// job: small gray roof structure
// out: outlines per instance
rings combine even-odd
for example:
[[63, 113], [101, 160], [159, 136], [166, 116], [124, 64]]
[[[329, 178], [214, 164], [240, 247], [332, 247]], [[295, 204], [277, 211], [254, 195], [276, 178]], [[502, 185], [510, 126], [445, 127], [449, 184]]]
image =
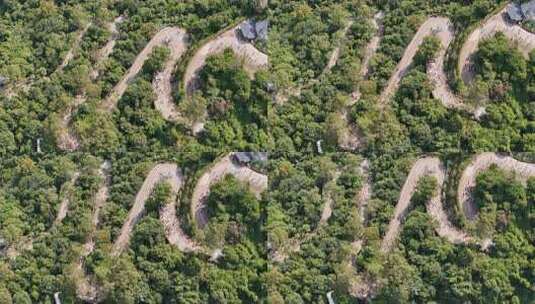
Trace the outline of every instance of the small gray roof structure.
[[523, 20], [523, 16], [522, 12], [521, 7], [518, 3], [512, 2], [514, 3], [510, 3], [507, 8], [507, 14], [508, 16], [512, 21], [519, 22]]
[[521, 4], [521, 10], [525, 20], [530, 21], [535, 21], [535, 0], [534, 0], [529, 1], [529, 2]]
[[257, 36], [258, 39], [263, 40], [267, 40], [268, 31], [269, 21], [267, 20], [263, 20], [255, 23], [255, 29]]
[[244, 38], [248, 39], [249, 40], [253, 40], [256, 38], [256, 34], [254, 22], [255, 21], [249, 20], [242, 22], [239, 27], [239, 29]]
[[255, 161], [259, 162], [263, 162], [267, 161], [267, 153], [265, 152], [238, 152], [234, 153], [235, 160], [239, 162], [240, 163], [247, 163]]

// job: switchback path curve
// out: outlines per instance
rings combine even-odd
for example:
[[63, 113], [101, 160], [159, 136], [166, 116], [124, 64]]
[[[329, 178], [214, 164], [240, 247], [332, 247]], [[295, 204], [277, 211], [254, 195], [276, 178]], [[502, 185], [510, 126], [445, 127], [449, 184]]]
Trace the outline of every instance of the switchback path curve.
[[[130, 210], [128, 216], [123, 225], [120, 233], [113, 245], [112, 255], [117, 256], [126, 248], [129, 242], [131, 234], [135, 225], [143, 215], [145, 211], [145, 203], [157, 184], [166, 181], [171, 187], [172, 199], [160, 209], [160, 219], [164, 226], [167, 239], [171, 244], [176, 246], [182, 251], [191, 252], [203, 250], [200, 244], [191, 239], [182, 231], [176, 212], [176, 205], [179, 192], [183, 185], [183, 176], [180, 169], [175, 163], [162, 163], [154, 166], [148, 174], [142, 186], [136, 196], [134, 204]], [[245, 166], [238, 164], [232, 160], [232, 153], [223, 158], [215, 164], [198, 180], [192, 195], [191, 209], [194, 214], [199, 213], [204, 208], [203, 203], [210, 191], [210, 187], [216, 182], [220, 180], [226, 175], [232, 175], [240, 181], [248, 184], [251, 191], [258, 197], [267, 187], [267, 176], [256, 172]], [[207, 221], [207, 217], [200, 226], [197, 218], [193, 217], [197, 222], [198, 227], [203, 228]]]
[[193, 191], [191, 202], [191, 206], [192, 218], [195, 220], [197, 227], [202, 229], [208, 223], [208, 218], [206, 212], [206, 200], [209, 194], [211, 185], [218, 182], [226, 175], [231, 175], [240, 181], [248, 184], [249, 188], [256, 197], [259, 198], [262, 192], [266, 191], [268, 184], [268, 177], [249, 168], [236, 163], [232, 158], [232, 154], [229, 154], [221, 159], [205, 172], [199, 179]]
[[384, 106], [398, 88], [401, 80], [408, 72], [413, 62], [414, 57], [419, 49], [425, 38], [433, 35], [439, 39], [441, 47], [434, 61], [428, 67], [428, 74], [434, 87], [433, 92], [434, 97], [440, 100], [445, 107], [454, 108], [462, 107], [462, 104], [450, 89], [443, 69], [446, 50], [454, 37], [452, 25], [448, 18], [440, 17], [430, 17], [422, 24], [407, 47], [393, 74], [388, 81], [386, 86], [381, 94], [379, 98], [379, 103]]
[[[131, 82], [137, 75], [140, 71], [143, 65], [156, 46], [169, 45], [171, 48], [171, 55], [165, 65], [166, 69], [176, 61], [185, 52], [187, 45], [187, 34], [183, 29], [176, 27], [167, 27], [162, 29], [154, 35], [142, 51], [137, 56], [126, 74], [112, 90], [101, 106], [103, 110], [110, 112], [114, 110], [118, 101], [122, 96]], [[170, 113], [163, 113], [165, 117], [169, 117]], [[158, 102], [165, 100], [165, 99], [157, 99]], [[167, 78], [167, 73], [165, 75]]]
[[535, 176], [535, 164], [523, 162], [517, 160], [510, 156], [489, 152], [476, 155], [471, 160], [470, 164], [464, 169], [459, 182], [459, 186], [457, 190], [457, 201], [466, 218], [471, 221], [476, 219], [478, 212], [471, 195], [472, 191], [476, 184], [476, 177], [482, 172], [488, 169], [493, 165], [495, 165], [502, 170], [515, 173], [517, 178], [524, 182], [529, 178]]
[[535, 34], [527, 31], [517, 24], [510, 22], [506, 16], [507, 5], [500, 12], [484, 21], [482, 25], [475, 29], [468, 37], [462, 47], [459, 56], [458, 65], [458, 69], [461, 73], [461, 77], [464, 83], [467, 84], [471, 82], [473, 78], [473, 55], [477, 52], [479, 43], [483, 40], [490, 38], [499, 32], [503, 33], [507, 38], [515, 43], [523, 55], [527, 57], [531, 51], [535, 49]]
[[218, 54], [229, 48], [238, 56], [242, 59], [246, 70], [252, 75], [259, 69], [268, 66], [268, 56], [257, 49], [250, 43], [240, 38], [238, 32], [239, 25], [211, 39], [206, 43], [193, 55], [186, 68], [183, 78], [184, 91], [190, 96], [198, 87], [197, 75], [198, 73], [206, 63], [206, 59], [211, 55]]
[[[79, 107], [86, 102], [87, 97], [86, 97], [84, 92], [75, 97], [74, 103], [68, 106], [66, 110], [62, 115], [62, 117], [59, 123], [59, 133], [57, 137], [57, 142], [58, 148], [64, 151], [73, 151], [78, 149], [80, 145], [78, 137], [74, 131], [70, 126], [71, 121], [73, 116]], [[97, 51], [97, 54], [94, 67], [90, 70], [90, 80], [95, 81], [99, 74], [102, 62], [108, 58], [112, 51], [119, 36], [119, 33], [117, 29], [117, 24], [123, 21], [124, 17], [118, 17], [108, 24], [111, 35], [106, 43], [101, 49]], [[81, 41], [77, 41], [78, 44]]]
[[154, 166], [148, 174], [143, 184], [137, 194], [133, 205], [123, 225], [120, 233], [113, 245], [112, 252], [112, 256], [118, 256], [128, 245], [134, 227], [145, 213], [145, 203], [158, 183], [166, 181], [171, 188], [171, 200], [162, 209], [164, 210], [160, 214], [160, 218], [164, 225], [167, 239], [183, 251], [195, 251], [199, 248], [197, 244], [188, 237], [181, 229], [178, 219], [174, 213], [178, 193], [183, 184], [183, 177], [181, 171], [175, 163], [162, 163]]
[[408, 212], [411, 204], [411, 199], [417, 187], [419, 179], [425, 176], [433, 176], [436, 180], [438, 189], [436, 189], [432, 197], [426, 206], [428, 212], [438, 224], [436, 231], [438, 235], [455, 244], [466, 243], [473, 240], [466, 233], [453, 227], [444, 210], [442, 204], [442, 189], [446, 175], [445, 170], [439, 158], [435, 157], [425, 157], [416, 161], [412, 167], [402, 188], [394, 213], [390, 222], [386, 233], [382, 241], [381, 248], [382, 252], [389, 252], [392, 248], [400, 231], [401, 224]]
[[[402, 223], [407, 215], [410, 207], [412, 197], [416, 190], [420, 178], [427, 176], [433, 176], [437, 182], [437, 189], [426, 205], [426, 210], [436, 223], [436, 231], [439, 236], [454, 244], [467, 244], [474, 243], [479, 245], [482, 250], [486, 250], [493, 245], [492, 238], [477, 239], [467, 233], [453, 226], [444, 210], [442, 202], [443, 198], [442, 192], [446, 174], [445, 169], [438, 157], [425, 157], [417, 160], [412, 167], [403, 186], [393, 215], [381, 244], [381, 250], [384, 254], [388, 254], [394, 246], [402, 227]], [[474, 188], [477, 175], [487, 169], [492, 165], [497, 165], [500, 169], [517, 173], [516, 177], [525, 182], [529, 178], [535, 176], [535, 164], [518, 161], [514, 158], [496, 153], [481, 153], [473, 157], [470, 164], [464, 170], [458, 185], [457, 196], [458, 203], [464, 206], [464, 216], [470, 220], [474, 219], [477, 213], [476, 208], [470, 200], [470, 195]], [[365, 275], [363, 281], [351, 285], [350, 293], [359, 298], [368, 298], [377, 290], [379, 283]]]

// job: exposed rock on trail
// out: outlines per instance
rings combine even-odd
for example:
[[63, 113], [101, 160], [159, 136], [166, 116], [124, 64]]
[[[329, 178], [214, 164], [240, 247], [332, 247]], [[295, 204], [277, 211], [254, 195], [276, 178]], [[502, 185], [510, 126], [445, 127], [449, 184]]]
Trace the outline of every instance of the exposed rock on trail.
[[250, 190], [258, 197], [267, 189], [268, 183], [268, 177], [253, 170], [245, 166], [240, 165], [233, 161], [230, 154], [224, 157], [215, 164], [200, 177], [193, 191], [191, 202], [191, 206], [192, 218], [194, 218], [198, 227], [202, 229], [207, 223], [208, 220], [205, 207], [206, 201], [209, 194], [211, 185], [221, 180], [226, 175], [230, 174], [240, 181], [248, 184]]
[[197, 74], [205, 64], [207, 58], [211, 55], [217, 54], [222, 52], [228, 48], [232, 49], [235, 54], [244, 60], [245, 69], [251, 74], [253, 74], [259, 69], [268, 65], [268, 56], [258, 50], [250, 43], [241, 39], [238, 35], [238, 26], [235, 27], [210, 40], [198, 50], [188, 64], [183, 79], [184, 88], [187, 94], [190, 95], [198, 88], [198, 83], [196, 80]]

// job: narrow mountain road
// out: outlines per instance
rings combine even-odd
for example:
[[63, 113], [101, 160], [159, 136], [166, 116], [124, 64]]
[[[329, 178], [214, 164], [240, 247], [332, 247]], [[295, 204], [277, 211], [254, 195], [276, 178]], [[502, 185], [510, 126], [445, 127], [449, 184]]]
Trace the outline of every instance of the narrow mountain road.
[[168, 45], [167, 45], [171, 52], [169, 57], [164, 66], [163, 70], [157, 74], [156, 74], [152, 83], [153, 89], [157, 97], [155, 103], [156, 108], [167, 121], [177, 121], [182, 118], [173, 100], [172, 95], [172, 74], [176, 63], [186, 50], [187, 42], [187, 36], [183, 33], [179, 36], [172, 36], [177, 38], [168, 40]]
[[535, 176], [535, 164], [522, 162], [515, 159], [509, 156], [489, 152], [474, 156], [471, 162], [464, 170], [461, 176], [457, 192], [457, 201], [466, 218], [471, 221], [477, 218], [478, 212], [472, 197], [472, 191], [476, 184], [476, 177], [482, 172], [490, 168], [490, 166], [495, 165], [499, 168], [505, 171], [514, 172], [519, 179], [524, 182], [529, 178]]
[[473, 31], [468, 37], [462, 47], [459, 55], [458, 70], [461, 71], [461, 76], [465, 84], [470, 83], [474, 77], [473, 72], [473, 55], [477, 52], [479, 43], [483, 40], [490, 38], [499, 32], [503, 33], [506, 37], [516, 44], [523, 55], [527, 57], [532, 50], [535, 49], [535, 34], [524, 30], [522, 27], [507, 20], [506, 14], [507, 6], [497, 14], [489, 18], [480, 26]]
[[268, 56], [257, 49], [250, 43], [240, 38], [238, 32], [239, 25], [215, 37], [202, 46], [194, 55], [188, 64], [183, 79], [184, 88], [187, 94], [190, 95], [198, 88], [197, 74], [205, 64], [208, 56], [220, 53], [229, 48], [244, 61], [244, 67], [251, 75], [259, 69], [268, 66]]
[[259, 198], [262, 192], [266, 191], [268, 184], [268, 177], [249, 168], [238, 164], [232, 160], [232, 155], [228, 155], [224, 157], [205, 172], [199, 179], [193, 191], [191, 202], [191, 207], [192, 217], [195, 221], [198, 227], [202, 229], [206, 224], [208, 220], [206, 212], [206, 200], [210, 192], [210, 187], [215, 183], [223, 179], [224, 176], [231, 175], [240, 181], [248, 184], [250, 190]]

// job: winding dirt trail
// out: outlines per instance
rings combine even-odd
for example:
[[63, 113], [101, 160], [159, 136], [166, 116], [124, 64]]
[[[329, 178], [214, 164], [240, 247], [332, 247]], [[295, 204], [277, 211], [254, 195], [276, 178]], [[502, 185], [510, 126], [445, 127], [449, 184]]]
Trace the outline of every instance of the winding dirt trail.
[[[351, 123], [350, 122], [350, 109], [360, 99], [361, 93], [357, 87], [357, 90], [351, 94], [351, 98], [349, 104], [340, 112], [340, 117], [343, 121], [345, 126], [347, 126], [347, 131], [342, 134], [338, 140], [338, 144], [342, 149], [352, 151], [357, 149], [362, 144], [360, 139], [362, 137], [356, 125]], [[376, 29], [375, 34], [366, 46], [364, 56], [361, 65], [360, 75], [363, 79], [367, 78], [369, 71], [369, 64], [371, 59], [375, 54], [380, 44], [383, 34], [384, 29], [382, 21], [384, 14], [383, 12], [377, 12], [371, 22]]]
[[211, 186], [219, 181], [226, 175], [231, 175], [240, 181], [248, 184], [250, 190], [259, 198], [262, 192], [266, 191], [268, 184], [268, 177], [249, 168], [238, 164], [232, 160], [232, 154], [229, 154], [221, 159], [200, 177], [193, 191], [191, 205], [192, 218], [196, 221], [197, 227], [202, 229], [207, 223], [208, 219], [206, 211], [206, 200], [209, 194]]
[[[320, 81], [321, 76], [329, 72], [336, 64], [340, 56], [341, 41], [338, 41], [338, 45], [331, 51], [328, 62], [318, 77], [312, 79], [305, 84], [285, 89], [280, 91], [275, 94], [274, 99], [275, 103], [281, 105], [285, 103], [290, 97], [300, 96], [302, 91], [313, 86]], [[355, 21], [349, 20], [342, 30], [340, 30], [340, 36], [344, 38]]]
[[333, 187], [335, 186], [338, 179], [341, 174], [341, 171], [337, 170], [334, 175], [332, 180], [324, 186], [324, 192], [322, 195], [324, 202], [319, 222], [315, 229], [301, 236], [297, 235], [288, 240], [285, 244], [276, 250], [270, 253], [269, 259], [274, 262], [281, 263], [292, 253], [300, 251], [300, 245], [307, 242], [317, 235], [320, 229], [325, 226], [332, 215], [332, 207], [334, 202], [333, 197]]
[[79, 172], [75, 172], [71, 178], [69, 182], [62, 187], [63, 198], [58, 209], [58, 214], [57, 212], [56, 218], [54, 222], [54, 225], [60, 224], [66, 216], [68, 211], [69, 206], [71, 197], [71, 192], [72, 188], [76, 182], [80, 174]]
[[379, 46], [383, 36], [384, 30], [383, 22], [382, 21], [384, 17], [384, 12], [380, 11], [373, 16], [372, 23], [375, 28], [376, 28], [376, 32], [366, 47], [364, 56], [361, 64], [361, 68], [360, 75], [365, 78], [369, 73], [369, 64], [371, 59], [375, 54]]
[[507, 5], [497, 14], [489, 18], [480, 26], [471, 33], [463, 45], [459, 54], [458, 69], [461, 73], [462, 79], [466, 85], [471, 82], [474, 76], [473, 71], [473, 55], [477, 52], [479, 43], [483, 40], [492, 37], [499, 32], [503, 33], [507, 38], [515, 43], [523, 55], [527, 57], [532, 50], [535, 49], [535, 34], [529, 32], [525, 30], [519, 25], [512, 23], [507, 20], [506, 13]]
[[[392, 249], [400, 232], [401, 227], [410, 207], [411, 199], [416, 189], [419, 179], [424, 176], [432, 176], [436, 178], [438, 188], [426, 206], [427, 211], [438, 225], [435, 230], [439, 236], [454, 244], [478, 243], [482, 250], [486, 250], [493, 245], [492, 239], [488, 238], [482, 239], [476, 239], [465, 232], [453, 226], [443, 208], [442, 201], [442, 194], [444, 182], [446, 176], [445, 169], [438, 157], [424, 157], [416, 161], [412, 167], [401, 191], [400, 196], [393, 215], [381, 244], [381, 251], [386, 254]], [[463, 207], [465, 217], [472, 221], [478, 214], [470, 196], [476, 183], [476, 178], [478, 174], [490, 168], [493, 164], [503, 170], [515, 172], [517, 178], [524, 182], [529, 178], [535, 176], [535, 164], [522, 162], [508, 156], [495, 153], [481, 153], [473, 157], [470, 164], [463, 172], [458, 186], [457, 195], [458, 203]], [[372, 297], [380, 284], [365, 274], [362, 280], [350, 286], [350, 294], [362, 299]]]
[[[330, 56], [329, 60], [327, 64], [324, 68], [322, 72], [322, 75], [330, 71], [336, 64], [340, 56], [341, 41], [340, 40], [338, 44], [336, 47], [332, 52]], [[351, 26], [353, 25], [354, 21], [350, 20], [344, 27], [341, 31], [341, 36], [344, 37], [346, 36]]]
[[124, 21], [124, 16], [120, 16], [116, 18], [115, 17], [114, 21], [108, 24], [108, 30], [110, 33], [110, 37], [106, 43], [101, 49], [97, 51], [95, 59], [95, 65], [90, 74], [92, 80], [96, 79], [99, 75], [100, 70], [102, 62], [104, 62], [111, 54], [115, 46], [116, 42], [119, 37], [119, 31], [117, 25]]
[[182, 231], [174, 210], [176, 203], [178, 193], [183, 184], [183, 177], [181, 171], [175, 163], [164, 163], [154, 166], [147, 176], [136, 196], [134, 204], [131, 209], [118, 237], [113, 245], [112, 255], [117, 256], [127, 247], [135, 224], [141, 219], [145, 212], [145, 202], [150, 196], [157, 184], [164, 181], [170, 185], [172, 198], [168, 204], [161, 209], [160, 218], [165, 228], [166, 235], [170, 243], [177, 246], [183, 251], [196, 251], [200, 247]]
[[183, 32], [181, 36], [176, 39], [172, 39], [168, 41], [168, 47], [171, 52], [169, 57], [164, 66], [163, 70], [156, 74], [152, 83], [153, 90], [156, 94], [157, 98], [155, 101], [155, 107], [167, 121], [178, 121], [182, 118], [172, 97], [172, 74], [175, 64], [186, 50], [187, 43], [186, 41], [187, 37]]
[[[80, 175], [80, 172], [76, 171], [73, 175], [70, 180], [63, 184], [59, 194], [62, 198], [55, 218], [51, 226], [45, 232], [45, 234], [49, 234], [51, 229], [61, 224], [64, 219], [67, 215], [69, 206], [72, 196], [72, 190], [74, 186]], [[36, 237], [25, 235], [27, 236], [22, 236], [20, 241], [14, 243], [9, 246], [6, 251], [6, 256], [11, 259], [15, 258], [19, 255], [21, 251], [32, 250], [34, 241]]]
[[92, 229], [87, 238], [82, 250], [83, 250], [75, 269], [75, 274], [78, 279], [76, 280], [77, 284], [76, 288], [78, 297], [86, 302], [95, 302], [99, 295], [99, 287], [95, 283], [93, 278], [89, 278], [84, 272], [83, 265], [85, 258], [93, 252], [95, 244], [94, 241], [94, 235], [97, 229], [99, 221], [100, 210], [107, 200], [109, 195], [109, 189], [111, 182], [110, 169], [111, 171], [111, 163], [108, 161], [104, 161], [101, 165], [99, 169], [98, 175], [103, 179], [94, 198], [94, 202], [92, 218]]
[[67, 53], [64, 58], [61, 64], [56, 68], [55, 73], [61, 72], [69, 63], [74, 57], [75, 53], [75, 51], [78, 47], [82, 39], [92, 24], [92, 22], [88, 22], [81, 30], [79, 30], [77, 35], [72, 46]]
[[[105, 111], [110, 112], [114, 110], [118, 101], [122, 96], [130, 83], [137, 75], [140, 71], [144, 63], [156, 46], [167, 45], [172, 47], [169, 61], [174, 60], [172, 63], [166, 62], [166, 69], [171, 64], [175, 63], [176, 59], [182, 55], [186, 49], [187, 45], [187, 37], [186, 33], [183, 29], [176, 27], [165, 27], [152, 37], [152, 38], [141, 52], [137, 56], [126, 74], [112, 90], [101, 106]], [[162, 113], [168, 117], [172, 115], [169, 113]], [[158, 99], [159, 103], [163, 99]]]
[[364, 183], [361, 189], [358, 194], [358, 202], [357, 200], [358, 205], [359, 213], [362, 223], [364, 224], [366, 220], [366, 208], [371, 197], [371, 177], [369, 173], [369, 162], [366, 158], [361, 164], [359, 168], [360, 173], [365, 179]]
[[[78, 149], [80, 145], [78, 137], [74, 131], [70, 126], [71, 121], [73, 116], [81, 105], [85, 102], [87, 98], [84, 93], [77, 95], [73, 104], [68, 106], [59, 123], [59, 133], [56, 140], [58, 148], [64, 151], [73, 151]], [[102, 62], [108, 58], [112, 51], [119, 36], [119, 33], [117, 29], [117, 24], [123, 21], [124, 17], [120, 16], [108, 25], [108, 27], [111, 33], [110, 37], [102, 49], [98, 50], [94, 66], [90, 72], [90, 80], [95, 81], [99, 74]]]
[[246, 70], [247, 70], [250, 75], [254, 74], [259, 68], [267, 67], [268, 63], [268, 56], [257, 49], [250, 43], [241, 39], [238, 33], [239, 25], [217, 36], [210, 40], [197, 51], [188, 64], [183, 79], [184, 89], [189, 96], [197, 89], [199, 85], [197, 77], [198, 73], [206, 63], [206, 59], [211, 55], [218, 54], [229, 48], [238, 56], [242, 59]]
[[535, 164], [522, 162], [515, 159], [509, 156], [489, 152], [477, 155], [473, 157], [471, 163], [464, 169], [459, 182], [459, 186], [457, 190], [457, 199], [460, 209], [463, 210], [465, 216], [468, 220], [472, 221], [476, 219], [478, 214], [477, 208], [474, 203], [472, 196], [472, 191], [476, 184], [476, 179], [479, 174], [494, 165], [505, 171], [514, 172], [517, 178], [524, 182], [529, 178], [535, 176]]
[[455, 244], [466, 243], [473, 239], [465, 233], [455, 228], [448, 219], [447, 215], [443, 209], [442, 202], [442, 189], [445, 178], [445, 170], [439, 158], [435, 157], [427, 157], [417, 160], [413, 165], [401, 191], [401, 193], [392, 218], [381, 245], [381, 250], [386, 253], [391, 250], [400, 232], [401, 224], [408, 212], [411, 203], [411, 199], [417, 187], [419, 179], [424, 176], [432, 176], [436, 179], [438, 188], [426, 206], [429, 214], [435, 219], [438, 224], [437, 231], [438, 235], [445, 238], [450, 242]]
[[[401, 60], [397, 65], [395, 71], [389, 80], [379, 99], [380, 105], [385, 105], [393, 94], [398, 88], [401, 80], [407, 73], [412, 65], [413, 59], [423, 41], [428, 36], [435, 35], [441, 40], [443, 51], [439, 51], [439, 58], [436, 59], [437, 62], [443, 62], [444, 60], [445, 49], [451, 41], [453, 36], [451, 24], [448, 18], [440, 17], [430, 17], [422, 24], [413, 38], [405, 50]], [[443, 73], [442, 68], [438, 71], [436, 70], [433, 72]], [[447, 101], [446, 103], [452, 103], [452, 101]]]

